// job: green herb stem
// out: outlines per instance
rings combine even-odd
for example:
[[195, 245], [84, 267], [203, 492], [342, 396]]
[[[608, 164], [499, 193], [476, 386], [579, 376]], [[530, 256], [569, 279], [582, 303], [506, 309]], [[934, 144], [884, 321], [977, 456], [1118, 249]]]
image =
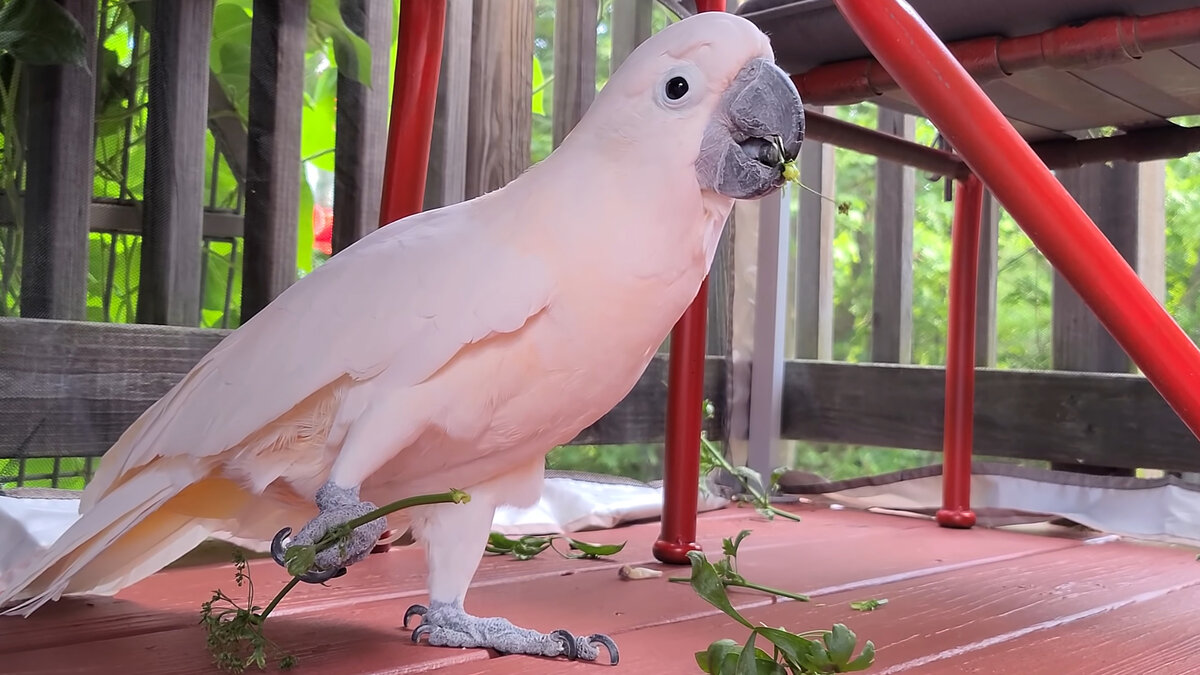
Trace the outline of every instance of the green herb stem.
[[805, 602], [810, 601], [807, 596], [793, 593], [764, 586], [748, 581], [726, 580], [724, 585], [746, 588], [772, 594], [798, 601]]
[[353, 519], [333, 530], [327, 532], [316, 545], [316, 551], [322, 551], [337, 542], [341, 535], [338, 531], [349, 532], [356, 528], [397, 511], [417, 506], [428, 505], [440, 503], [461, 503], [470, 502], [469, 494], [459, 490], [452, 490], [448, 492], [410, 497], [393, 502]]
[[279, 603], [285, 595], [293, 589], [300, 581], [300, 577], [293, 577], [280, 591], [266, 607], [259, 616], [260, 623], [266, 620], [268, 616]]

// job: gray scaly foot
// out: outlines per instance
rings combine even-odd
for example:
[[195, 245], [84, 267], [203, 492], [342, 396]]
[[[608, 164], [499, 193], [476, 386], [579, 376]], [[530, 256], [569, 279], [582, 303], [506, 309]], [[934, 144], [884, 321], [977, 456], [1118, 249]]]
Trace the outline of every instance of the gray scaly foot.
[[[302, 528], [285, 546], [284, 541], [292, 530], [286, 527], [276, 535], [272, 543], [272, 556], [278, 564], [286, 567], [284, 552], [287, 545], [313, 545], [331, 528], [337, 527], [377, 509], [374, 504], [359, 500], [359, 488], [344, 489], [330, 481], [318, 490], [315, 500], [320, 513]], [[360, 561], [367, 556], [387, 527], [386, 518], [378, 518], [356, 528], [343, 545], [333, 545], [318, 553], [313, 565], [301, 580], [310, 583], [320, 583], [345, 574], [346, 567]]]
[[545, 634], [516, 626], [506, 619], [495, 617], [476, 617], [466, 613], [461, 606], [449, 603], [431, 602], [429, 608], [413, 604], [404, 615], [404, 628], [408, 627], [409, 619], [416, 614], [424, 617], [412, 634], [412, 640], [417, 643], [422, 635], [427, 636], [429, 645], [474, 648], [490, 648], [502, 653], [555, 657], [564, 655], [570, 660], [595, 661], [599, 655], [598, 646], [604, 646], [609, 653], [611, 665], [617, 665], [619, 658], [619, 652], [614, 642], [607, 635], [595, 634], [585, 637], [577, 637], [562, 629]]

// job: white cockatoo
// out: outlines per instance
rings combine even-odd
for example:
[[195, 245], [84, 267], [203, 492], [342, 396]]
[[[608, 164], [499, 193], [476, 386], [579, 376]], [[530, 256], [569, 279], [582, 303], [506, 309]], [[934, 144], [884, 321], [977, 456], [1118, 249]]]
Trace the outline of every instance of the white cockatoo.
[[[562, 629], [546, 634], [466, 613], [463, 604], [499, 505], [530, 506], [539, 499], [546, 453], [599, 419], [627, 395], [699, 289], [735, 199], [756, 199], [782, 187], [784, 163], [797, 158], [805, 126], [797, 89], [775, 62], [768, 38], [744, 17], [711, 11], [676, 22], [643, 42], [620, 66], [575, 128], [552, 154], [504, 187], [472, 200], [404, 218], [361, 239], [289, 288], [205, 355], [185, 377], [129, 427], [103, 458], [80, 502], [80, 517], [47, 551], [0, 573], [0, 607], [23, 616], [64, 595], [109, 595], [157, 571], [211, 536], [277, 553], [290, 524], [308, 522], [290, 542], [311, 544], [327, 529], [397, 499], [459, 488], [470, 495], [469, 503], [420, 506], [389, 516], [427, 548], [429, 603], [406, 612], [423, 618], [411, 637], [439, 645], [492, 648], [502, 652], [595, 659], [602, 644], [616, 663], [616, 647], [606, 635], [573, 636]], [[305, 580], [328, 580], [367, 555], [387, 525], [380, 518], [355, 530], [350, 545], [322, 551]]]

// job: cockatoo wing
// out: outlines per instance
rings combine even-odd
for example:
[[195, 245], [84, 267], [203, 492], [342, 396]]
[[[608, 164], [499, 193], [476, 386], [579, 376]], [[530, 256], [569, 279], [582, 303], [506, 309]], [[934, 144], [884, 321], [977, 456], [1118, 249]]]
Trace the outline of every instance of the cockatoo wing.
[[368, 379], [389, 368], [389, 383], [417, 384], [450, 361], [459, 350], [492, 334], [516, 331], [548, 305], [553, 285], [543, 260], [514, 246], [515, 216], [487, 197], [418, 215], [371, 233], [292, 286], [207, 354], [179, 383], [141, 416], [110, 449], [89, 488], [84, 506], [110, 490], [119, 477], [157, 457], [188, 455], [199, 459], [226, 451], [341, 378]]

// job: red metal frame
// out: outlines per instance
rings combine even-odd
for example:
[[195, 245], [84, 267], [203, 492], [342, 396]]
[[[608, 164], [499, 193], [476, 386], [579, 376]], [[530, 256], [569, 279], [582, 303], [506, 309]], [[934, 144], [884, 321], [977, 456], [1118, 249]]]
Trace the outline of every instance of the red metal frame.
[[[699, 483], [700, 435], [702, 428], [703, 382], [706, 351], [706, 319], [708, 292], [708, 279], [706, 275], [695, 298], [672, 331], [669, 355], [667, 418], [665, 441], [663, 514], [660, 535], [652, 548], [654, 556], [662, 563], [688, 565], [687, 552], [702, 549], [695, 541]], [[697, 12], [726, 10], [726, 0], [696, 0]]]
[[971, 528], [977, 519], [970, 509], [970, 485], [973, 426], [976, 296], [979, 245], [983, 194], [983, 186], [978, 177], [972, 175], [955, 183], [956, 191], [952, 238], [946, 366], [946, 394], [943, 448], [943, 508], [936, 513], [937, 522], [946, 527]]
[[380, 227], [422, 210], [431, 143], [437, 90], [443, 46], [446, 11], [446, 0], [422, 0], [418, 2], [402, 2], [399, 14], [398, 37], [383, 183], [380, 218]]
[[[835, 0], [836, 6], [868, 48], [935, 125], [1015, 219], [1050, 262], [1074, 288], [1193, 433], [1200, 436], [1200, 351], [1147, 289], [1127, 263], [1010, 124], [954, 56], [904, 0]], [[956, 482], [955, 503], [946, 503], [946, 512], [964, 511], [969, 497], [969, 462], [963, 464], [959, 447], [952, 477], [948, 465], [944, 480]], [[961, 395], [971, 388], [965, 382], [974, 367], [959, 371], [953, 389]], [[970, 400], [954, 404], [959, 424]], [[956, 314], [963, 312], [967, 301], [951, 305]], [[1076, 44], [1075, 50], [1086, 53], [1086, 46]]]
[[[1108, 17], [1096, 19], [1080, 26], [1061, 26], [1036, 34], [1013, 38], [987, 37], [949, 43], [947, 47], [957, 60], [976, 81], [986, 81], [1003, 78], [1018, 72], [1047, 67], [1059, 69], [1082, 67], [1090, 68], [1133, 61], [1150, 51], [1194, 44], [1200, 36], [1200, 8], [1191, 8], [1142, 17]], [[865, 58], [819, 66], [792, 78], [803, 100], [810, 105], [833, 105], [857, 102], [900, 89], [900, 84], [877, 59]]]

